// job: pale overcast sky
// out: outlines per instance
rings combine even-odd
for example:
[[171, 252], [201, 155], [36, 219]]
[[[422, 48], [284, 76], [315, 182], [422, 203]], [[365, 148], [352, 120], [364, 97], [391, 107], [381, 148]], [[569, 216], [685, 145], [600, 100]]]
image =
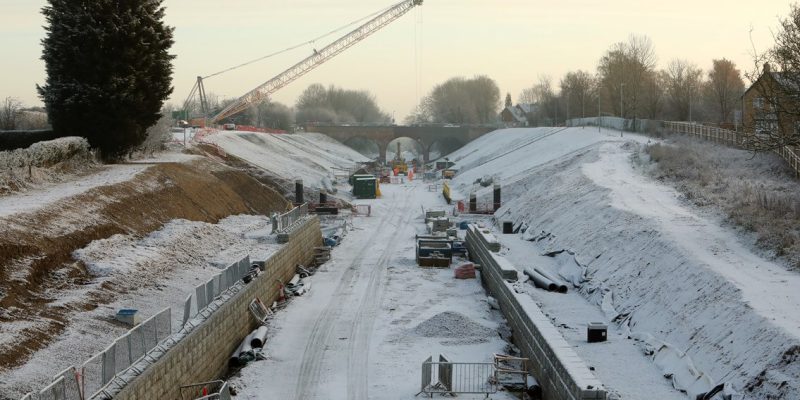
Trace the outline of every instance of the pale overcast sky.
[[[712, 59], [725, 57], [734, 61], [741, 69], [752, 69], [750, 30], [756, 47], [761, 51], [772, 45], [771, 31], [777, 26], [779, 17], [787, 16], [790, 2], [775, 0], [748, 1], [698, 0], [612, 0], [600, 1], [578, 0], [426, 0], [423, 5], [275, 94], [273, 99], [293, 106], [298, 94], [311, 83], [332, 84], [350, 89], [366, 89], [373, 93], [383, 109], [401, 119], [418, 103], [418, 95], [425, 95], [432, 86], [454, 76], [488, 75], [496, 80], [503, 94], [509, 91], [514, 99], [543, 73], [557, 80], [570, 70], [583, 69], [595, 73], [597, 61], [613, 43], [626, 40], [630, 33], [648, 35], [653, 41], [662, 68], [673, 58], [684, 58], [708, 70]], [[300, 43], [396, 3], [390, 0], [165, 0], [168, 24], [176, 27], [174, 90], [172, 102], [182, 103], [198, 75], [207, 75], [237, 64]], [[0, 98], [17, 97], [27, 105], [39, 105], [34, 85], [45, 81], [44, 66], [40, 58], [44, 20], [39, 11], [45, 0], [0, 0]], [[208, 80], [206, 90], [224, 97], [238, 97], [310, 54], [314, 47], [320, 48], [338, 36], [331, 36], [317, 43]], [[417, 62], [421, 64], [421, 74], [415, 73]], [[421, 38], [415, 47], [415, 35]]]

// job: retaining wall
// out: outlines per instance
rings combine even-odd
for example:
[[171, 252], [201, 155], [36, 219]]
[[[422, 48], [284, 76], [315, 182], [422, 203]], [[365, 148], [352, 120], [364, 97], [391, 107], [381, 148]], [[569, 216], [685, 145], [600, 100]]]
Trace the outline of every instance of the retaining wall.
[[307, 265], [313, 259], [314, 247], [320, 246], [322, 242], [319, 220], [316, 216], [310, 216], [291, 231], [289, 242], [265, 261], [265, 271], [225, 303], [204, 322], [173, 347], [155, 363], [113, 397], [117, 400], [180, 400], [179, 386], [215, 380], [226, 371], [230, 356], [241, 342], [256, 326], [256, 322], [249, 312], [248, 305], [256, 296], [269, 306], [277, 297], [279, 290], [276, 280], [287, 281], [294, 275], [296, 263]]
[[507, 262], [504, 258], [493, 253], [489, 248], [497, 248], [497, 242], [489, 235], [485, 235], [476, 225], [470, 225], [467, 234], [467, 246], [470, 256], [481, 265], [481, 278], [493, 296], [498, 300], [502, 312], [510, 324], [515, 342], [525, 357], [531, 360], [532, 373], [542, 388], [543, 400], [607, 400], [607, 393], [602, 384], [591, 372], [536, 304], [528, 295], [517, 295], [512, 286], [504, 280], [502, 264]]

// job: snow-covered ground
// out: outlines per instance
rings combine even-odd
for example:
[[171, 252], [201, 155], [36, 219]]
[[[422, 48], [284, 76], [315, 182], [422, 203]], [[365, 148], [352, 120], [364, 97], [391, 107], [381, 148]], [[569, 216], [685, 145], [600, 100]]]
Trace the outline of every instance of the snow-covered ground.
[[[553, 318], [584, 360], [594, 367], [605, 385], [624, 398], [640, 398], [642, 391], [631, 382], [657, 366], [675, 388], [687, 391], [691, 397], [715, 384], [725, 382], [754, 399], [800, 399], [800, 366], [794, 361], [799, 343], [797, 274], [756, 255], [749, 244], [730, 229], [722, 227], [720, 218], [689, 205], [675, 190], [646, 178], [629, 158], [646, 137], [590, 128], [571, 128], [555, 131], [541, 128], [497, 131], [469, 144], [450, 157], [461, 169], [452, 186], [463, 196], [478, 190], [479, 202], [491, 197], [491, 189], [474, 186], [474, 181], [487, 175], [503, 182], [503, 206], [496, 214], [498, 221], [513, 221], [524, 233], [504, 238], [507, 256], [522, 263], [554, 268], [564, 274], [576, 267], [584, 269], [589, 280], [580, 289], [585, 305], [572, 295], [557, 297], [531, 289], [531, 294]], [[612, 324], [611, 342], [602, 346], [587, 345], [576, 339], [575, 324], [587, 318], [599, 318]], [[561, 261], [543, 259], [535, 254], [566, 249], [575, 255], [569, 269]], [[652, 367], [641, 366], [641, 353], [648, 353]], [[603, 357], [603, 350], [621, 346], [612, 357]], [[652, 389], [665, 390], [658, 398], [669, 398], [662, 381]], [[628, 349], [635, 342], [639, 352]], [[531, 243], [518, 239], [522, 237], [536, 241]]]
[[[163, 228], [144, 237], [117, 235], [94, 242], [75, 252], [75, 258], [85, 263], [95, 278], [85, 285], [49, 294], [56, 303], [67, 307], [72, 303], [98, 296], [111, 296], [114, 300], [89, 311], [72, 313], [70, 321], [64, 332], [53, 339], [47, 346], [33, 354], [29, 361], [18, 368], [0, 373], [0, 399], [18, 399], [28, 391], [41, 389], [49, 383], [55, 374], [71, 365], [79, 366], [91, 356], [110, 344], [128, 329], [113, 320], [116, 311], [122, 308], [137, 308], [144, 319], [168, 307], [172, 308], [173, 330], [177, 330], [183, 315], [183, 302], [198, 284], [205, 282], [230, 264], [248, 255], [254, 260], [265, 259], [279, 248], [271, 229], [269, 218], [264, 216], [236, 215], [222, 220], [217, 224], [183, 220], [175, 220], [166, 224]], [[0, 326], [0, 349], [4, 348], [4, 340], [19, 337], [21, 330], [27, 327], [27, 323], [5, 323]]]
[[[490, 362], [492, 353], [504, 353], [507, 344], [497, 332], [503, 323], [501, 315], [487, 305], [485, 293], [478, 280], [456, 280], [451, 269], [426, 269], [418, 267], [415, 262], [414, 235], [425, 231], [420, 206], [444, 205], [439, 193], [428, 191], [420, 181], [408, 185], [382, 185], [383, 199], [358, 202], [372, 204], [372, 217], [353, 219], [353, 230], [348, 233], [342, 245], [334, 249], [331, 260], [311, 279], [311, 292], [296, 299], [270, 323], [271, 333], [266, 346], [268, 359], [250, 364], [233, 381], [242, 399], [413, 399], [420, 390], [421, 364], [427, 357], [445, 353], [452, 361], [475, 362]], [[507, 398], [502, 392], [492, 398]], [[467, 394], [458, 398], [473, 398]]]
[[4, 196], [0, 196], [0, 218], [16, 214], [33, 212], [64, 199], [75, 196], [95, 188], [103, 186], [108, 186], [131, 180], [138, 174], [146, 170], [154, 163], [185, 162], [197, 157], [178, 153], [161, 153], [157, 157], [134, 161], [127, 163], [101, 166], [87, 174], [71, 177], [60, 177], [63, 182], [52, 184], [43, 184], [25, 191], [14, 193]]
[[204, 139], [219, 146], [227, 152], [254, 165], [263, 169], [272, 175], [285, 179], [303, 179], [306, 186], [324, 187], [323, 180], [333, 181], [335, 169], [351, 169], [359, 163], [369, 161], [366, 157], [354, 150], [325, 135], [317, 133], [285, 134], [272, 134], [231, 131], [222, 131], [208, 136]]

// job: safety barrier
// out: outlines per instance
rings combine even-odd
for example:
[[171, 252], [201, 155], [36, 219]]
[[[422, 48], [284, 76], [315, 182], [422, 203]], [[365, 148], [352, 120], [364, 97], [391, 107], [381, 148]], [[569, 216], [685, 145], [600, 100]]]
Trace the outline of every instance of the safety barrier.
[[283, 214], [275, 216], [272, 221], [273, 225], [273, 232], [281, 233], [285, 233], [293, 228], [297, 223], [308, 215], [308, 209], [309, 211], [308, 203], [304, 203]]
[[[152, 364], [176, 342], [173, 333], [171, 308], [166, 308], [128, 331], [103, 350], [89, 358], [80, 368], [70, 367], [55, 376], [53, 382], [39, 392], [27, 394], [22, 400], [86, 400], [102, 395], [111, 398], [105, 389], [110, 385], [123, 386], [128, 383], [123, 376], [128, 372], [138, 375], [148, 366]], [[228, 266], [229, 267], [196, 288], [194, 296], [188, 296], [184, 304], [184, 311], [181, 330], [185, 330], [189, 320], [199, 314], [207, 316], [217, 308], [213, 306], [216, 299], [226, 292], [237, 290], [237, 283], [250, 272], [250, 258], [248, 256]], [[197, 305], [193, 310], [192, 304]]]
[[481, 264], [481, 276], [492, 294], [498, 300], [501, 309], [511, 328], [517, 345], [527, 359], [532, 361], [531, 365], [533, 374], [542, 387], [545, 400], [607, 400], [607, 393], [601, 382], [595, 377], [532, 299], [526, 295], [518, 296], [511, 286], [506, 283], [504, 274], [510, 272], [505, 258], [494, 254], [490, 248], [500, 251], [490, 234], [485, 234], [475, 225], [470, 225], [467, 231], [467, 247], [472, 258]]
[[487, 395], [496, 393], [498, 388], [496, 376], [496, 365], [490, 362], [482, 363], [456, 362], [449, 361], [444, 355], [440, 355], [438, 361], [433, 361], [431, 356], [422, 363], [422, 380], [420, 392], [416, 395], [423, 393], [432, 396], [436, 394], [483, 394]]
[[181, 400], [231, 400], [230, 388], [228, 382], [220, 380], [215, 380], [217, 381], [206, 382], [189, 385], [180, 386]]

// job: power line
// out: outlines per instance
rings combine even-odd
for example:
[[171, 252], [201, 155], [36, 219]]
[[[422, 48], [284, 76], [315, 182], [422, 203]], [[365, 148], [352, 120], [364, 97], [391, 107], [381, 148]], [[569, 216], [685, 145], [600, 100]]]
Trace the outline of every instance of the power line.
[[224, 73], [262, 61], [266, 59], [304, 46], [312, 44], [326, 37], [334, 34], [384, 12], [393, 6], [390, 6], [364, 17], [349, 23], [324, 34], [307, 41], [295, 45], [246, 62], [220, 71], [203, 77], [202, 79], [206, 79], [217, 76]]

